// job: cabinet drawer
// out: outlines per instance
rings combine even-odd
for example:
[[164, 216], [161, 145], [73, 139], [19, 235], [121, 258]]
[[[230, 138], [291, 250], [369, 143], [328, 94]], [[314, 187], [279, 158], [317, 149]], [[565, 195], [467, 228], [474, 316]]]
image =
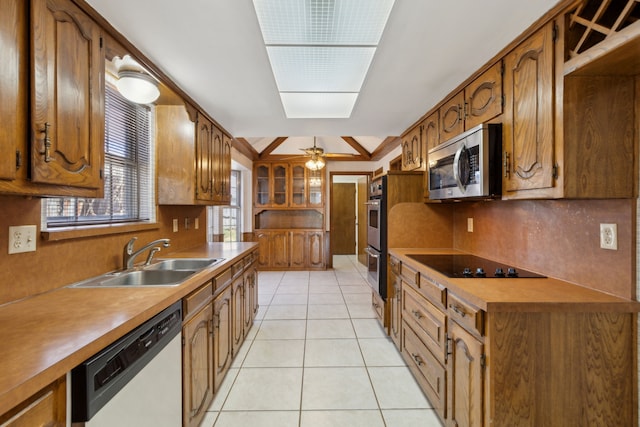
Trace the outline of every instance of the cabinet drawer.
[[193, 313], [199, 308], [208, 302], [211, 298], [213, 294], [213, 282], [208, 282], [207, 284], [194, 291], [185, 297], [183, 299], [183, 314], [184, 318]]
[[441, 309], [446, 310], [447, 306], [447, 292], [446, 287], [438, 283], [430, 277], [420, 273], [419, 280], [419, 288], [421, 293], [432, 303]]
[[453, 294], [449, 293], [448, 298], [448, 312], [449, 316], [462, 326], [466, 328], [469, 332], [484, 335], [484, 311], [466, 302]]
[[402, 354], [409, 367], [421, 388], [442, 419], [446, 419], [446, 401], [447, 373], [445, 368], [421, 341], [408, 323], [403, 322], [402, 329]]
[[241, 274], [244, 268], [244, 259], [241, 259], [233, 264], [231, 268], [232, 272], [232, 277], [234, 278]]
[[402, 318], [413, 327], [414, 331], [436, 356], [444, 364], [446, 340], [446, 315], [441, 311], [411, 288], [407, 286], [402, 286]]
[[228, 285], [229, 285], [232, 279], [232, 275], [231, 268], [229, 268], [224, 271], [213, 278], [214, 292], [220, 291]]
[[419, 273], [412, 267], [405, 263], [400, 264], [400, 270], [401, 276], [403, 281], [415, 287], [419, 287]]

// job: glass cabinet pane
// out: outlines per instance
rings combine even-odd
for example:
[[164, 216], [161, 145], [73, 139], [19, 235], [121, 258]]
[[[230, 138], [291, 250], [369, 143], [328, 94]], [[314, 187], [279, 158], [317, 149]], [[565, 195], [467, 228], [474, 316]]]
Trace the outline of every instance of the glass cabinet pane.
[[323, 174], [321, 170], [319, 171], [309, 171], [309, 206], [321, 206], [323, 202], [322, 198], [323, 190]]
[[257, 167], [256, 176], [256, 205], [269, 205], [269, 167], [266, 165], [261, 165]]
[[285, 165], [274, 165], [273, 168], [274, 197], [274, 204], [278, 206], [285, 206], [287, 203], [287, 169]]
[[299, 206], [303, 206], [306, 204], [305, 195], [305, 169], [304, 165], [294, 165], [292, 168], [292, 197], [291, 201], [292, 205]]

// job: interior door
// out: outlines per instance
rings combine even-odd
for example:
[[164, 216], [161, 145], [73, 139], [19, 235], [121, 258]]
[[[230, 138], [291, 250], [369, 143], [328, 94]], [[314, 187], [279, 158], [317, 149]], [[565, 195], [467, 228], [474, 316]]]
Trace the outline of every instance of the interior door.
[[333, 183], [333, 192], [331, 224], [332, 255], [351, 255], [355, 254], [356, 248], [356, 183]]

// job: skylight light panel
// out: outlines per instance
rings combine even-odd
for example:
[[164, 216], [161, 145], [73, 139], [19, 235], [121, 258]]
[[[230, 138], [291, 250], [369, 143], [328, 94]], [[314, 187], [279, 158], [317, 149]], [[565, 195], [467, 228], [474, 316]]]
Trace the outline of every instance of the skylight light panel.
[[349, 118], [357, 98], [358, 93], [281, 93], [280, 95], [287, 118]]
[[296, 91], [301, 92], [359, 92], [364, 80], [374, 54], [375, 49], [370, 47], [360, 48], [297, 47], [266, 47], [279, 91], [284, 92]]
[[379, 41], [395, 0], [254, 0], [254, 5], [263, 36], [266, 45], [292, 44], [297, 45], [321, 44], [330, 45], [377, 45]]
[[253, 0], [258, 20], [274, 75], [287, 117], [292, 118], [322, 118], [349, 117], [363, 83], [395, 0]]

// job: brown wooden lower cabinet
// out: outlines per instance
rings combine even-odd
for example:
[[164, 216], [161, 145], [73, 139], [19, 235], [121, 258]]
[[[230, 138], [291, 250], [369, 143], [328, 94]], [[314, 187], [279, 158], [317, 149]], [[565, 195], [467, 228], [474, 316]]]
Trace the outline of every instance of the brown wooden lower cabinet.
[[259, 258], [256, 250], [215, 276], [213, 280], [205, 284], [183, 299], [184, 324], [183, 328], [183, 427], [198, 426], [231, 365], [255, 318], [258, 309], [256, 260]]
[[0, 425], [10, 427], [31, 427], [35, 426], [62, 427], [66, 426], [66, 378], [62, 377], [10, 411], [0, 416]]
[[294, 269], [300, 270], [311, 269], [326, 269], [326, 263], [324, 249], [324, 230], [301, 230], [256, 230], [256, 240], [260, 243], [258, 261], [258, 267], [262, 270], [271, 270]]
[[415, 271], [401, 264], [401, 341], [402, 355], [423, 391], [446, 426], [518, 426], [637, 425], [636, 374], [636, 314], [621, 312], [580, 312], [560, 310], [551, 303], [547, 312], [538, 308], [533, 312], [482, 310], [421, 273], [417, 277]]

